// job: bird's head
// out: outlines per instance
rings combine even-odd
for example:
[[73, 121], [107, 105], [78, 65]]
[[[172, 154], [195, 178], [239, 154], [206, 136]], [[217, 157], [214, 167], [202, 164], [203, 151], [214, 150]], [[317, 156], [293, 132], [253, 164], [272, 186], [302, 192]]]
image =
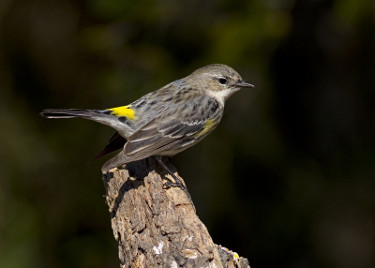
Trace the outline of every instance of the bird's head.
[[201, 89], [213, 97], [217, 99], [220, 103], [224, 103], [231, 95], [242, 88], [254, 88], [254, 85], [245, 82], [239, 74], [232, 68], [226, 65], [220, 64], [213, 64], [202, 67], [196, 70], [190, 75], [185, 79], [188, 79], [190, 83], [193, 83], [196, 87]]

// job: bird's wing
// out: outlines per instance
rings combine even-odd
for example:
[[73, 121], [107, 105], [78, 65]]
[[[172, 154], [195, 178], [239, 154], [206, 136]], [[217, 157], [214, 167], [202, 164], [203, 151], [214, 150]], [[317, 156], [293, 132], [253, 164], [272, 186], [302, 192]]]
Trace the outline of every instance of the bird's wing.
[[188, 147], [197, 139], [193, 136], [195, 135], [199, 136], [199, 134], [205, 131], [206, 122], [187, 122], [177, 119], [170, 120], [167, 122], [159, 122], [159, 120], [154, 119], [130, 136], [124, 147], [124, 150], [106, 162], [102, 167], [102, 172], [105, 173], [109, 170], [129, 162], [143, 159], [153, 155], [157, 155], [162, 152], [180, 150]]
[[163, 122], [158, 122], [161, 120], [153, 120], [134, 133], [128, 140], [124, 148], [124, 154], [130, 159], [142, 159], [152, 155], [155, 155], [164, 151], [172, 151], [184, 147], [194, 140], [194, 135], [196, 135], [204, 129], [205, 121], [186, 121], [179, 119], [174, 119]]

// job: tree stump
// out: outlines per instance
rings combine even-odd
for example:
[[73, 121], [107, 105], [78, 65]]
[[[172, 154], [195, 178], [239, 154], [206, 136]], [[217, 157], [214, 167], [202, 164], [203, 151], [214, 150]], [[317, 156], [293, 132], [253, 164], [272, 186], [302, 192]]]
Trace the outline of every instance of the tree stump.
[[[185, 192], [177, 187], [165, 188], [164, 185], [168, 180], [173, 181], [172, 176], [160, 167], [154, 157], [127, 164], [122, 168], [116, 168], [103, 175], [103, 179], [106, 192], [106, 202], [109, 207], [114, 238], [118, 241], [119, 255], [121, 267], [250, 267], [247, 260], [241, 257], [225, 248], [214, 244], [205, 226], [200, 220], [196, 214], [194, 206]], [[176, 170], [167, 159], [162, 160], [178, 177]], [[184, 183], [181, 177], [178, 178]]]

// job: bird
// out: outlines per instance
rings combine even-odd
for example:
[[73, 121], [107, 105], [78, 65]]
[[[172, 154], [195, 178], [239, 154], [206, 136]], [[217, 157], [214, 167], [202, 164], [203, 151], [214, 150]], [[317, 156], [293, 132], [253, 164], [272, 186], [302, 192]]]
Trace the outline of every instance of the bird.
[[212, 64], [197, 69], [187, 76], [172, 82], [157, 90], [146, 94], [128, 105], [105, 109], [45, 109], [39, 114], [47, 118], [82, 118], [92, 120], [110, 127], [116, 131], [110, 139], [108, 144], [103, 150], [99, 152], [95, 159], [107, 154], [122, 149], [119, 153], [110, 159], [103, 165], [101, 170], [103, 174], [122, 165], [152, 156], [157, 157], [158, 162], [172, 175], [177, 183], [177, 178], [166, 166], [161, 160], [162, 156], [173, 156], [198, 143], [216, 128], [223, 115], [226, 100], [234, 93], [243, 88], [254, 88], [253, 84], [245, 82], [239, 74], [233, 68], [223, 64]]

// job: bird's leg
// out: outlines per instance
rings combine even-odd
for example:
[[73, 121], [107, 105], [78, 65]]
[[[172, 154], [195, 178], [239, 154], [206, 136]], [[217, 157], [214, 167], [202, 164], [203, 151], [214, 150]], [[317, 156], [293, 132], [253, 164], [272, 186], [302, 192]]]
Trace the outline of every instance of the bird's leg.
[[178, 187], [182, 189], [187, 195], [190, 201], [194, 208], [194, 206], [191, 197], [186, 187], [177, 176], [175, 176], [173, 172], [163, 163], [162, 158], [161, 156], [155, 156], [155, 158], [157, 161], [165, 171], [166, 171], [172, 176], [175, 181], [175, 183], [171, 182], [172, 181], [168, 181], [163, 185], [167, 188], [174, 187]]

